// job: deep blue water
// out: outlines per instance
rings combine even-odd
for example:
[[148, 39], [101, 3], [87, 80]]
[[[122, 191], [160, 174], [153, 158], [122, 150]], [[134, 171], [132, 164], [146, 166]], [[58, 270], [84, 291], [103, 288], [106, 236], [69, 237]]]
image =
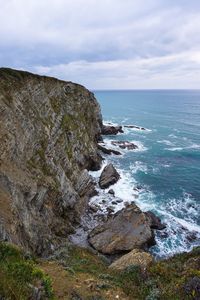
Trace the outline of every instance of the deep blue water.
[[[150, 129], [147, 131], [137, 130], [126, 128], [124, 134], [117, 135], [116, 137], [107, 137], [104, 141], [108, 144], [112, 139], [134, 141], [139, 147], [139, 151], [123, 151], [123, 156], [119, 157], [117, 156], [107, 157], [107, 159], [113, 161], [122, 174], [122, 180], [114, 186], [116, 195], [128, 201], [135, 200], [138, 205], [144, 210], [151, 210], [161, 217], [163, 221], [167, 224], [167, 229], [163, 232], [157, 232], [156, 237], [157, 245], [153, 247], [151, 251], [159, 257], [164, 257], [182, 251], [191, 249], [191, 247], [200, 243], [200, 91], [154, 90], [148, 91], [96, 91], [95, 95], [101, 106], [103, 118], [106, 122], [111, 122], [115, 124], [129, 125], [132, 124], [141, 126]], [[139, 193], [133, 192], [133, 188], [138, 186], [142, 187]]]

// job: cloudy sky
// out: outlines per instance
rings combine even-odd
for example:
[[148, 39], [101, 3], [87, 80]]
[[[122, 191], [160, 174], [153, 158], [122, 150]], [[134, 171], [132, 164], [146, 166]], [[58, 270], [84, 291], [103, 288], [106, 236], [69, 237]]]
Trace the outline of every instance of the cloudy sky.
[[200, 0], [0, 0], [0, 66], [29, 70], [33, 72], [52, 76], [81, 83], [91, 89], [127, 89], [170, 88], [200, 88]]

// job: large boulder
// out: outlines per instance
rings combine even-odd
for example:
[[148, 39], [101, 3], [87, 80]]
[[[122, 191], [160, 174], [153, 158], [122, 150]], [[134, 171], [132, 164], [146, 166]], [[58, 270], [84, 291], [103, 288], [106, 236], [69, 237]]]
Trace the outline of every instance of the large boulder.
[[109, 187], [109, 186], [114, 184], [119, 180], [120, 176], [119, 174], [112, 164], [111, 163], [106, 166], [105, 167], [102, 172], [99, 181], [99, 186], [103, 189], [105, 189]]
[[122, 126], [114, 126], [110, 125], [106, 126], [108, 125], [103, 125], [102, 128], [102, 135], [115, 135], [119, 133], [123, 133]]
[[146, 252], [136, 249], [132, 250], [132, 251], [118, 259], [109, 266], [109, 268], [121, 271], [132, 265], [139, 266], [142, 270], [143, 271], [153, 262], [153, 258], [152, 255]]
[[96, 249], [100, 252], [107, 254], [113, 254], [130, 251], [136, 248], [145, 248], [148, 246], [155, 244], [154, 235], [150, 227], [148, 218], [135, 204], [131, 204], [114, 215], [105, 223], [94, 228], [89, 235], [89, 243]]

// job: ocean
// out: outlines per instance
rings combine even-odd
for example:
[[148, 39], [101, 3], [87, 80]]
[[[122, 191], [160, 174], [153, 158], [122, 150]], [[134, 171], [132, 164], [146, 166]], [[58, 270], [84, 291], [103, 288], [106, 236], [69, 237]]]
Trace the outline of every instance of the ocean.
[[[187, 251], [200, 244], [200, 91], [196, 90], [146, 90], [144, 91], [96, 91], [95, 95], [101, 106], [104, 122], [119, 125], [135, 125], [144, 127], [148, 130], [124, 127], [124, 132], [115, 136], [104, 136], [104, 144], [109, 148], [114, 148], [122, 152], [121, 156], [105, 156], [104, 166], [109, 162], [114, 163], [122, 178], [112, 187], [116, 196], [124, 200], [113, 207], [116, 211], [122, 208], [125, 202], [133, 201], [144, 211], [151, 211], [158, 215], [167, 226], [165, 230], [156, 232], [156, 240], [157, 244], [150, 249], [153, 255], [158, 258], [165, 258], [180, 252]], [[114, 140], [132, 141], [138, 146], [138, 150], [121, 150], [110, 143]], [[104, 210], [110, 201], [107, 191], [100, 191], [99, 196], [93, 197], [91, 201], [97, 203]], [[93, 176], [97, 178], [101, 172], [92, 172]]]

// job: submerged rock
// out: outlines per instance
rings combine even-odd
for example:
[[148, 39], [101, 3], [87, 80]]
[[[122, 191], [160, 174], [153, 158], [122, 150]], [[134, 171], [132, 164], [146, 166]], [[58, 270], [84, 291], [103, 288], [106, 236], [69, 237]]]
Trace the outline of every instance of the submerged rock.
[[124, 131], [122, 130], [122, 126], [117, 126], [107, 125], [103, 125], [102, 128], [102, 135], [115, 135], [119, 133], [123, 133]]
[[89, 235], [89, 241], [92, 246], [99, 251], [105, 254], [113, 254], [130, 251], [136, 248], [144, 248], [151, 245], [155, 244], [154, 235], [150, 227], [148, 218], [135, 204], [131, 204], [114, 215], [104, 224], [96, 227]]
[[149, 219], [150, 225], [151, 228], [154, 229], [158, 230], [162, 230], [166, 228], [166, 225], [164, 224], [162, 224], [161, 219], [152, 212], [150, 211], [149, 211], [145, 213]]
[[99, 184], [100, 188], [105, 189], [114, 184], [119, 180], [120, 176], [119, 174], [112, 164], [111, 163], [106, 166], [105, 167], [102, 172], [99, 180]]
[[136, 249], [132, 250], [132, 251], [113, 262], [109, 267], [110, 268], [116, 270], [121, 271], [133, 265], [138, 266], [144, 271], [153, 261], [153, 259], [152, 255], [146, 252]]
[[131, 142], [127, 141], [111, 141], [111, 144], [115, 146], [117, 146], [122, 149], [132, 150], [137, 149], [138, 149], [138, 146]]

